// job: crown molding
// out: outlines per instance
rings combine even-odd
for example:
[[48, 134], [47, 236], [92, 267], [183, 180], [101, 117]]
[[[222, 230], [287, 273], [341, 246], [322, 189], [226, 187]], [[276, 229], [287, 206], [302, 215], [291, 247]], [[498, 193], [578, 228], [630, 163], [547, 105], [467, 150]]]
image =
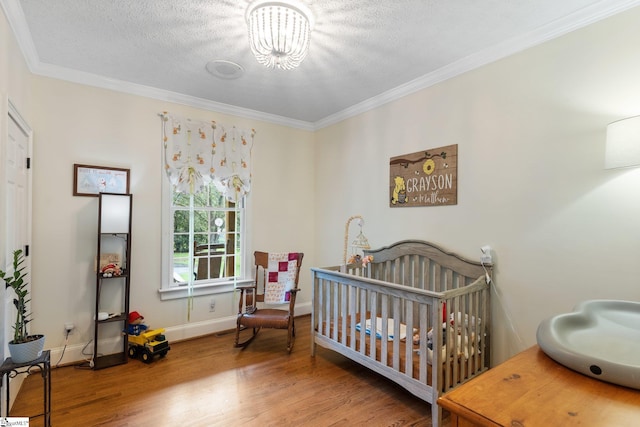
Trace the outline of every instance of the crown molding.
[[309, 131], [313, 131], [327, 127], [376, 108], [467, 72], [566, 34], [639, 5], [640, 0], [603, 0], [519, 37], [514, 38], [459, 60], [418, 78], [314, 122], [303, 121], [235, 106], [142, 85], [111, 79], [98, 75], [69, 69], [40, 62], [28, 28], [24, 14], [18, 0], [0, 0], [3, 9], [30, 71], [35, 74], [116, 91], [189, 106]]
[[30, 70], [39, 62], [37, 53], [30, 34], [23, 11], [18, 0], [0, 0], [0, 5], [15, 36], [17, 43]]
[[326, 127], [371, 110], [467, 72], [478, 68], [571, 32], [634, 7], [640, 5], [640, 0], [629, 0], [609, 1], [603, 0], [519, 37], [514, 38], [459, 60], [418, 78], [324, 118], [314, 123], [315, 130]]
[[312, 123], [226, 104], [143, 85], [109, 78], [94, 74], [49, 64], [39, 63], [35, 68], [31, 70], [34, 74], [71, 82], [149, 98], [179, 104], [210, 111], [236, 116], [309, 131], [315, 130]]

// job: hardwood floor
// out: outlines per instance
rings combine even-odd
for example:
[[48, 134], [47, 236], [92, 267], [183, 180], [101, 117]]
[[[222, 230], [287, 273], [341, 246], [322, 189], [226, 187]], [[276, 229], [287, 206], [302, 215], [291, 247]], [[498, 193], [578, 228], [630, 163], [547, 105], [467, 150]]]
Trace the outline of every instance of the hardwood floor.
[[[431, 407], [393, 383], [365, 368], [331, 351], [319, 347], [315, 358], [310, 356], [310, 316], [296, 318], [296, 342], [291, 354], [286, 353], [286, 331], [264, 329], [245, 350], [233, 348], [233, 332], [216, 334], [187, 341], [172, 343], [168, 355], [149, 364], [132, 359], [127, 364], [96, 371], [69, 366], [52, 369], [52, 425], [56, 427], [101, 426], [135, 427], [158, 426], [370, 426], [431, 426]], [[25, 416], [42, 412], [42, 378], [38, 373], [26, 379], [13, 407], [11, 416]], [[31, 419], [30, 427], [43, 426], [43, 417]], [[444, 424], [450, 423], [447, 414]]]

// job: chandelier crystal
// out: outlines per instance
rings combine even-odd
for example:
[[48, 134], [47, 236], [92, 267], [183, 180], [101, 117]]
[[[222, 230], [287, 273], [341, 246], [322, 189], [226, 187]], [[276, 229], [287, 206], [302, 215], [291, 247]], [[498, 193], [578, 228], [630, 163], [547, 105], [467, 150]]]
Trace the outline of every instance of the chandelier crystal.
[[286, 70], [296, 68], [306, 57], [310, 41], [310, 34], [313, 24], [311, 11], [303, 4], [298, 2], [272, 2], [259, 0], [252, 3], [247, 10], [246, 15], [250, 46], [258, 62], [270, 68], [278, 68]]

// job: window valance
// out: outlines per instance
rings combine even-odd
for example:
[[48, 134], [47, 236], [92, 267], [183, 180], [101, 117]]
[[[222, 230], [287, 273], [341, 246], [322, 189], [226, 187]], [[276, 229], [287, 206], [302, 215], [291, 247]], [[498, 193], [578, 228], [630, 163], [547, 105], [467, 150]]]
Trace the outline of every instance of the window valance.
[[215, 121], [205, 122], [170, 115], [165, 112], [160, 115], [162, 122], [162, 134], [164, 154], [164, 168], [167, 176], [177, 191], [192, 194], [200, 192], [204, 187], [212, 182], [226, 199], [235, 202], [250, 191], [251, 183], [251, 153], [255, 131], [240, 129], [234, 126], [229, 127], [219, 124]]

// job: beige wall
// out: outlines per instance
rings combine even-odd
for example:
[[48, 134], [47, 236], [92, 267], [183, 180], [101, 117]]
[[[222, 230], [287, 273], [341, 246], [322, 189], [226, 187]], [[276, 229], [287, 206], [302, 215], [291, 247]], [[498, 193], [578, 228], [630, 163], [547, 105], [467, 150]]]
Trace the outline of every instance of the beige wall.
[[28, 96], [30, 89], [28, 82], [28, 69], [12, 31], [1, 8], [0, 9], [0, 93], [5, 97], [9, 97], [11, 101], [23, 114], [27, 114], [29, 106], [28, 101]]
[[[173, 340], [230, 327], [238, 309], [232, 293], [216, 295], [216, 312], [209, 313], [209, 297], [196, 298], [189, 322], [186, 299], [161, 301], [158, 293], [161, 277], [161, 180], [165, 178], [162, 172], [160, 121], [158, 113], [164, 111], [192, 118], [257, 129], [253, 152], [253, 184], [248, 222], [251, 249], [278, 251], [295, 250], [306, 252], [305, 262], [312, 264], [314, 259], [313, 210], [313, 158], [312, 133], [266, 123], [218, 114], [141, 97], [35, 76], [31, 80], [34, 103], [32, 122], [34, 129], [34, 164], [33, 310], [36, 315], [33, 328], [47, 334], [47, 347], [58, 348], [63, 345], [63, 324], [72, 321], [79, 329], [70, 338], [71, 350], [70, 356], [93, 337], [92, 320], [94, 310], [95, 280], [92, 270], [96, 248], [97, 216], [97, 198], [72, 196], [74, 163], [131, 168], [131, 191], [134, 196], [132, 250], [131, 309], [141, 312], [149, 326], [167, 328], [169, 340]], [[309, 274], [302, 274], [300, 302], [310, 302]]]
[[[640, 273], [640, 170], [616, 171], [603, 169], [605, 132], [608, 122], [640, 113], [640, 56], [637, 51], [640, 40], [640, 7], [620, 15], [455, 78], [316, 133], [316, 182], [317, 208], [316, 233], [326, 237], [316, 240], [319, 265], [336, 263], [341, 259], [344, 223], [349, 216], [362, 213], [366, 221], [365, 232], [374, 248], [408, 238], [429, 240], [478, 261], [482, 244], [494, 248], [495, 280], [493, 287], [493, 359], [496, 363], [535, 343], [536, 326], [546, 317], [569, 311], [581, 300], [596, 298], [640, 300], [638, 280]], [[443, 207], [389, 208], [389, 157], [458, 143], [458, 205]]]
[[[57, 360], [64, 344], [64, 323], [73, 322], [78, 329], [71, 335], [63, 363], [82, 359], [81, 350], [93, 337], [92, 321], [94, 308], [95, 281], [91, 271], [96, 248], [97, 198], [72, 196], [74, 163], [131, 168], [131, 189], [134, 197], [131, 307], [144, 314], [150, 326], [167, 328], [169, 339], [178, 339], [226, 328], [235, 320], [236, 304], [232, 293], [216, 295], [216, 312], [209, 313], [209, 297], [196, 298], [189, 322], [187, 319], [187, 304], [185, 300], [160, 301], [160, 213], [162, 168], [159, 112], [165, 111], [189, 117], [257, 129], [253, 154], [253, 190], [250, 198], [248, 224], [250, 250], [304, 251], [306, 265], [314, 264], [313, 159], [313, 134], [268, 123], [220, 114], [151, 99], [31, 75], [5, 18], [0, 15], [0, 93], [5, 103], [8, 96], [34, 130], [33, 175], [32, 310], [35, 316], [30, 330], [47, 335], [46, 348], [53, 349], [52, 358]], [[299, 301], [308, 307], [311, 298], [308, 274], [302, 274]], [[1, 110], [6, 121], [6, 104]], [[5, 257], [4, 248], [0, 248], [0, 256]], [[0, 333], [0, 344], [4, 344], [4, 336]]]
[[[20, 51], [15, 38], [7, 22], [3, 12], [0, 7], [0, 172], [0, 227], [4, 227], [6, 223], [6, 214], [7, 210], [5, 198], [6, 190], [4, 182], [4, 168], [6, 156], [6, 144], [8, 120], [8, 105], [9, 101], [18, 109], [23, 117], [28, 117], [30, 111], [29, 98], [30, 87], [28, 78], [29, 74], [27, 66]], [[5, 319], [4, 311], [5, 307], [5, 287], [0, 285], [0, 301], [2, 308], [2, 315], [0, 315], [0, 360], [4, 360], [6, 354]], [[5, 270], [11, 265], [11, 251], [5, 248], [4, 230], [0, 229], [0, 269]], [[7, 327], [10, 333], [12, 322]], [[11, 300], [7, 304], [11, 305]]]

